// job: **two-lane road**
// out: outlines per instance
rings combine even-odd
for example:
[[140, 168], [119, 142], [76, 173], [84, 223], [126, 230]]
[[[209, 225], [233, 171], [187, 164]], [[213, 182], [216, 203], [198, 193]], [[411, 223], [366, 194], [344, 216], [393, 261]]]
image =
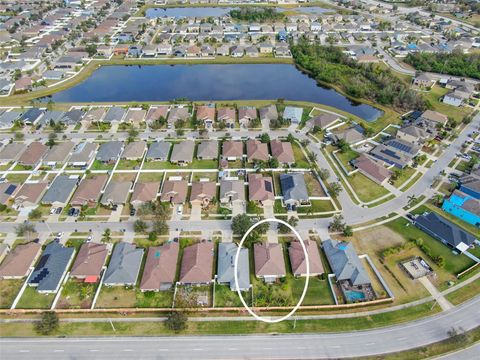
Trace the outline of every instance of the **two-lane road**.
[[37, 359], [41, 360], [74, 359], [205, 359], [310, 359], [356, 357], [403, 351], [446, 339], [452, 327], [468, 330], [480, 326], [480, 295], [478, 297], [451, 310], [433, 316], [409, 323], [378, 329], [345, 333], [290, 335], [210, 336], [145, 337], [89, 338], [9, 339], [0, 339], [0, 359]]

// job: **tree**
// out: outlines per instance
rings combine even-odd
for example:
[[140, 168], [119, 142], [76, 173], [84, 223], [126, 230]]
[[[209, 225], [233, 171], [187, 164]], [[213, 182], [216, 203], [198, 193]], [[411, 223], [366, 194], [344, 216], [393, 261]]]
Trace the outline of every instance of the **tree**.
[[29, 220], [38, 220], [42, 217], [42, 213], [40, 209], [38, 208], [31, 210], [28, 215]]
[[343, 234], [345, 237], [349, 237], [353, 235], [353, 230], [351, 226], [349, 225], [347, 225], [344, 227]]
[[187, 317], [183, 312], [173, 311], [168, 314], [166, 321], [165, 319], [165, 327], [169, 330], [176, 332], [174, 333], [179, 333], [187, 328]]
[[48, 135], [48, 139], [46, 143], [47, 146], [52, 147], [56, 144], [57, 134], [54, 132], [53, 132]]
[[245, 214], [239, 214], [232, 218], [232, 220], [231, 227], [234, 234], [243, 237], [243, 236], [248, 230], [252, 225], [252, 222], [249, 216]]
[[128, 132], [128, 136], [127, 141], [128, 143], [133, 142], [138, 135], [140, 133], [134, 128], [130, 128]]
[[137, 219], [134, 224], [134, 231], [140, 233], [145, 233], [148, 228], [148, 226], [146, 222], [140, 219]]
[[104, 232], [102, 236], [102, 241], [105, 242], [109, 242], [111, 239], [111, 231], [108, 227]]
[[343, 231], [345, 228], [345, 224], [343, 220], [344, 220], [342, 215], [335, 215], [332, 219], [332, 221], [329, 226], [330, 229], [334, 231]]
[[324, 168], [321, 168], [318, 172], [320, 179], [324, 181], [328, 180], [329, 176], [330, 178], [330, 173], [328, 169]]
[[409, 196], [408, 197], [408, 205], [411, 206], [417, 201], [417, 197], [415, 195], [411, 195]]
[[93, 57], [97, 52], [97, 45], [95, 44], [90, 44], [86, 46], [86, 50], [89, 56], [89, 57]]
[[289, 133], [287, 137], [287, 141], [293, 144], [295, 140], [294, 136], [290, 133]]
[[15, 227], [16, 235], [19, 237], [26, 237], [28, 241], [31, 235], [32, 236], [36, 231], [34, 224], [27, 222], [28, 223], [23, 223], [18, 225]]
[[262, 143], [266, 143], [270, 142], [270, 137], [268, 133], [264, 133], [260, 135], [260, 140]]
[[328, 189], [329, 194], [334, 198], [336, 198], [343, 189], [339, 183], [338, 182], [334, 182], [329, 184]]
[[350, 150], [350, 145], [342, 139], [340, 139], [337, 143], [337, 145], [342, 153], [344, 153]]
[[152, 224], [152, 232], [156, 233], [158, 235], [164, 235], [168, 233], [169, 231], [169, 227], [166, 221], [165, 220], [157, 219], [159, 220], [155, 220]]
[[[283, 224], [280, 223], [278, 226], [278, 231], [283, 234], [287, 234], [291, 232], [291, 229], [287, 226]], [[291, 225], [292, 227], [296, 227], [298, 224], [298, 218], [291, 216], [287, 221], [287, 223]]]
[[274, 168], [278, 168], [279, 166], [279, 162], [277, 158], [273, 157], [272, 157], [268, 160], [268, 164], [269, 168], [273, 169]]
[[44, 312], [43, 312], [40, 320], [35, 322], [34, 324], [34, 328], [36, 332], [42, 335], [48, 335], [58, 329], [59, 325], [59, 321], [58, 316], [55, 312], [51, 311], [46, 311]]

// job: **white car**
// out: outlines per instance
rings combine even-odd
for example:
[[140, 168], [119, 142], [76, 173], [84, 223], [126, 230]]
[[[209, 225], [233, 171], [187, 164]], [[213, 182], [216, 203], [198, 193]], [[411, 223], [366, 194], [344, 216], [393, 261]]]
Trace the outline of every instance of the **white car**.
[[51, 215], [55, 213], [56, 209], [57, 208], [52, 207], [50, 211], [50, 213]]
[[178, 215], [182, 215], [183, 213], [183, 205], [179, 205], [177, 209], [177, 213]]
[[63, 236], [63, 232], [59, 232], [58, 234], [57, 232], [57, 238], [61, 238]]
[[89, 242], [93, 239], [92, 235], [89, 235], [87, 238], [87, 242]]

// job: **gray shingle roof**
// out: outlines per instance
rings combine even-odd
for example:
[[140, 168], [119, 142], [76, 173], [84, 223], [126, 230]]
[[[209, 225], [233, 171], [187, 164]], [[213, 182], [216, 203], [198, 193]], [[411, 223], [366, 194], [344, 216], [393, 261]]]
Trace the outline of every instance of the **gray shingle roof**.
[[104, 143], [100, 146], [96, 155], [96, 159], [105, 162], [112, 161], [116, 161], [118, 158], [121, 152], [123, 144], [121, 141], [109, 141], [111, 142]]
[[120, 121], [122, 120], [126, 113], [126, 109], [119, 107], [110, 107], [105, 115], [103, 119], [103, 122], [107, 122]]
[[140, 248], [136, 248], [135, 245], [123, 242], [119, 242], [114, 248], [111, 259], [105, 274], [104, 280], [104, 284], [109, 285], [115, 285], [119, 284], [128, 285], [133, 285], [136, 283], [142, 260], [144, 250]]
[[[219, 283], [229, 283], [231, 291], [235, 291], [236, 289], [234, 274], [234, 268], [235, 258], [238, 247], [235, 243], [220, 243], [218, 247], [217, 279]], [[246, 290], [250, 288], [249, 256], [247, 248], [242, 248], [240, 251], [237, 271], [240, 290]]]
[[38, 263], [28, 281], [28, 285], [38, 285], [37, 289], [40, 291], [54, 292], [58, 290], [61, 281], [68, 265], [71, 259], [75, 249], [70, 247], [65, 247], [56, 241], [54, 241], [47, 245]]
[[303, 174], [301, 173], [290, 173], [288, 174], [280, 174], [280, 180], [284, 201], [287, 202], [290, 200], [299, 201], [308, 201], [309, 197]]
[[43, 203], [51, 204], [57, 202], [65, 204], [68, 200], [77, 184], [78, 180], [78, 176], [72, 177], [65, 175], [60, 175], [54, 180], [50, 187], [47, 191], [42, 200], [42, 204]]
[[162, 141], [157, 141], [159, 142], [155, 142], [150, 145], [147, 151], [146, 158], [149, 159], [157, 159], [165, 161], [168, 160], [169, 151], [170, 151], [171, 144], [170, 142]]
[[366, 271], [356, 253], [356, 252], [351, 243], [341, 242], [330, 239], [323, 242], [323, 247], [329, 263], [336, 277], [337, 281], [348, 280], [354, 285], [370, 284], [370, 280]]

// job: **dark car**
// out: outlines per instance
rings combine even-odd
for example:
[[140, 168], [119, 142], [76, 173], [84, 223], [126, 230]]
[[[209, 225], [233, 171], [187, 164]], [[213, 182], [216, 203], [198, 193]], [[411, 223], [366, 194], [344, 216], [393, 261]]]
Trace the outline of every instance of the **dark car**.
[[58, 207], [55, 211], [55, 214], [61, 214], [61, 213], [63, 209], [62, 207]]
[[75, 208], [70, 208], [68, 212], [68, 216], [73, 216], [75, 212]]
[[131, 208], [130, 211], [130, 216], [135, 216], [136, 212], [136, 209], [135, 208]]
[[118, 205], [116, 204], [115, 203], [112, 207], [112, 210], [115, 211], [118, 209]]

